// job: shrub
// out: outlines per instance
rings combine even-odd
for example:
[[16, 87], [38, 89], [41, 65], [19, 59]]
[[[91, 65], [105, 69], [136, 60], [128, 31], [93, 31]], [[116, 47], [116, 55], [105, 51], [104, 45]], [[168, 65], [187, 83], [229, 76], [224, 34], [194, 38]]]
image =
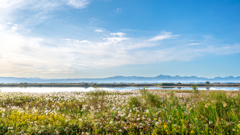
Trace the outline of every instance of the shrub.
[[140, 93], [142, 96], [143, 97], [145, 97], [148, 92], [149, 94], [149, 92], [146, 88], [145, 90], [145, 86], [143, 89], [139, 89]]
[[141, 106], [141, 102], [139, 98], [135, 97], [130, 97], [130, 98], [128, 102], [129, 105], [131, 106], [140, 107]]
[[150, 106], [159, 107], [160, 107], [161, 103], [160, 97], [158, 95], [148, 92], [146, 96], [146, 101]]
[[143, 89], [140, 89], [140, 93], [141, 93], [143, 100], [144, 98], [147, 104], [148, 105], [152, 106], [156, 106], [159, 107], [161, 105], [160, 98], [159, 96], [150, 92], [146, 89], [145, 90], [145, 86]]

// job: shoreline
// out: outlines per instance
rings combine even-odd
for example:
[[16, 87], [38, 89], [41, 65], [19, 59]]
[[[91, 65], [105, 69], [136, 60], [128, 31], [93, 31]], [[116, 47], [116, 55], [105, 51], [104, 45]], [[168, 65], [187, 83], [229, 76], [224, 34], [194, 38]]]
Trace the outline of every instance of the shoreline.
[[232, 84], [226, 84], [228, 83], [222, 84], [201, 84], [203, 83], [195, 84], [186, 84], [168, 83], [144, 83], [140, 84], [130, 83], [132, 84], [124, 83], [100, 83], [102, 84], [94, 83], [2, 83], [1, 82], [0, 87], [95, 87], [99, 88], [106, 87], [161, 87], [165, 88], [178, 87], [192, 87], [190, 86], [195, 85], [198, 87], [240, 87], [240, 83]]

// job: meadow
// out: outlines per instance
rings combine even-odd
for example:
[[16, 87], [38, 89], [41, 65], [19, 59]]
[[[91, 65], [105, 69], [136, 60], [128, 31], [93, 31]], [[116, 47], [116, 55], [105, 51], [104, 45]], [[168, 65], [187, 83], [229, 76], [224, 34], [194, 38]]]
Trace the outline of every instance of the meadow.
[[240, 134], [240, 92], [236, 91], [232, 92], [220, 91], [200, 91], [196, 90], [192, 91], [150, 91], [146, 89], [141, 89], [138, 91], [108, 91], [100, 90], [87, 92], [51, 93], [0, 93], [0, 134], [39, 134], [43, 135], [50, 134], [81, 134], [85, 135], [98, 134], [124, 134], [137, 135], [141, 134], [184, 135], [229, 135], [233, 135]]

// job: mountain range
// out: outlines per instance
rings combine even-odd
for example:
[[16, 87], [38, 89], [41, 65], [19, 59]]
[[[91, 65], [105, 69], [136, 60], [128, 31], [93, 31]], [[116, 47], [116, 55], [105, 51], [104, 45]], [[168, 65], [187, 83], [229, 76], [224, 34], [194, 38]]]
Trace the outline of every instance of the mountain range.
[[214, 82], [240, 82], [240, 76], [235, 77], [231, 76], [225, 77], [221, 77], [209, 78], [193, 76], [183, 76], [175, 75], [177, 76], [163, 75], [158, 75], [160, 76], [151, 77], [131, 76], [118, 76], [103, 78], [78, 78], [58, 79], [54, 79], [34, 78], [26, 78], [6, 77], [0, 77], [0, 83], [75, 83], [88, 82], [107, 83], [112, 83], [116, 82], [117, 83], [121, 82], [130, 83], [135, 83], [142, 82], [140, 83], [147, 82], [145, 83], [164, 82], [203, 82], [207, 81]]

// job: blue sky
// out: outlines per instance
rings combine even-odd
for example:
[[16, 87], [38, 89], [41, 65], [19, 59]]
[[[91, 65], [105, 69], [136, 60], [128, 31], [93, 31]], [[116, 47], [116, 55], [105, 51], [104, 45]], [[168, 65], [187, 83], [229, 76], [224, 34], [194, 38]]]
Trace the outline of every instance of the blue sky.
[[233, 76], [240, 76], [240, 1], [235, 0], [186, 0], [182, 1], [176, 0], [5, 0], [0, 2], [0, 76], [7, 77], [30, 77], [53, 78], [89, 78], [106, 77], [119, 75], [130, 76], [134, 75], [139, 76], [156, 76], [160, 74], [188, 76], [195, 75], [200, 77]]

